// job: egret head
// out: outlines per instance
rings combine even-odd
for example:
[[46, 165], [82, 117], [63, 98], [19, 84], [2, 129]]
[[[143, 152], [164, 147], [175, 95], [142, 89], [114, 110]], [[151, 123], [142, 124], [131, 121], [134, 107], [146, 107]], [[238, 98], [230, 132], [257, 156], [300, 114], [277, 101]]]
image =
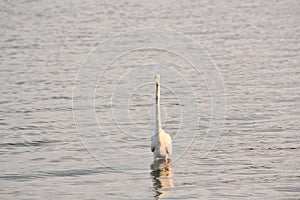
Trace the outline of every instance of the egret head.
[[157, 85], [158, 84], [160, 83], [160, 75], [156, 75], [154, 78]]

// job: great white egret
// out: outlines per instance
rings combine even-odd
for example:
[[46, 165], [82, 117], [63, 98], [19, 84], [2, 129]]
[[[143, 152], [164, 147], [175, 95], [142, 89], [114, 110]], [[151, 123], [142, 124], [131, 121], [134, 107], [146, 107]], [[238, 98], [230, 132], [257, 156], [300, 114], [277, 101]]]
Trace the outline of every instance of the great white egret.
[[172, 154], [172, 140], [169, 134], [166, 133], [162, 128], [161, 122], [160, 103], [160, 77], [158, 74], [156, 77], [155, 75], [156, 91], [156, 121], [155, 132], [151, 139], [151, 151], [153, 152], [154, 160], [160, 159], [164, 159], [167, 160]]

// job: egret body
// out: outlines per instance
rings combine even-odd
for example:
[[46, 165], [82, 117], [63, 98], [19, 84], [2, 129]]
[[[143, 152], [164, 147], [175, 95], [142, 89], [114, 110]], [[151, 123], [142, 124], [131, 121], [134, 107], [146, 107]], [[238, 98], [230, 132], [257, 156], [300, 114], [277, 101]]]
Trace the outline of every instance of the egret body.
[[161, 159], [165, 159], [167, 160], [172, 154], [172, 140], [169, 134], [166, 133], [162, 128], [161, 122], [160, 103], [160, 77], [158, 74], [155, 78], [156, 88], [156, 121], [155, 132], [151, 139], [151, 151], [153, 152], [154, 160]]

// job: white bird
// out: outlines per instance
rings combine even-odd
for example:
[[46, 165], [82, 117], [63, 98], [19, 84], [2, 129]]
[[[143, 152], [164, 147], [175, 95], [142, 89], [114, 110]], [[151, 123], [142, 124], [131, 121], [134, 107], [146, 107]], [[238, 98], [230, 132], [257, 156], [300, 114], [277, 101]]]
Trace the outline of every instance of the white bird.
[[172, 140], [169, 134], [166, 133], [162, 128], [161, 122], [160, 105], [160, 77], [158, 74], [156, 77], [155, 75], [156, 91], [156, 121], [155, 132], [151, 139], [151, 151], [153, 152], [154, 160], [160, 159], [164, 159], [167, 160], [172, 154]]

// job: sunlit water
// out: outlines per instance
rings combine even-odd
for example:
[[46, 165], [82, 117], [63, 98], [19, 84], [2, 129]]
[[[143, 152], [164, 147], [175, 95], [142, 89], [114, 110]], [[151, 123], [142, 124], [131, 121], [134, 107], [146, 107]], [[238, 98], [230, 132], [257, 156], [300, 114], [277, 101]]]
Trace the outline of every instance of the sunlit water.
[[[280, 1], [230, 1], [226, 3], [211, 1], [169, 2], [151, 1], [1, 1], [0, 6], [1, 39], [0, 48], [1, 77], [0, 124], [1, 129], [0, 158], [1, 182], [0, 195], [1, 199], [186, 199], [298, 199], [300, 194], [300, 146], [299, 131], [300, 111], [299, 20], [300, 8], [296, 0]], [[179, 159], [166, 162], [153, 163], [149, 145], [154, 128], [154, 80], [155, 72], [147, 74], [142, 71], [132, 71], [133, 78], [128, 77], [123, 80], [139, 81], [145, 79], [145, 85], [137, 88], [130, 88], [126, 81], [119, 83], [124, 85], [116, 95], [116, 104], [110, 107], [111, 85], [100, 82], [95, 91], [95, 113], [100, 122], [104, 134], [115, 148], [112, 159], [98, 160], [93, 157], [93, 151], [88, 151], [81, 141], [73, 120], [72, 105], [73, 86], [79, 68], [89, 53], [98, 43], [124, 30], [137, 27], [158, 27], [176, 30], [192, 38], [204, 47], [216, 64], [222, 77], [226, 93], [226, 113], [223, 131], [217, 143], [207, 156], [203, 157], [199, 149], [209, 125], [211, 114], [211, 101], [204, 79], [191, 73], [189, 80], [192, 85], [200, 89], [195, 92], [201, 97], [197, 99], [200, 121], [196, 129], [199, 133], [193, 143], [195, 126], [179, 126], [182, 120], [192, 124], [193, 120], [179, 115], [181, 109], [190, 109], [195, 99], [188, 98], [178, 101], [175, 95], [184, 95], [186, 90], [174, 72], [161, 76], [166, 86], [162, 88], [162, 103], [164, 126], [173, 138], [174, 156], [178, 157], [179, 152], [186, 151]], [[114, 80], [114, 75], [118, 78], [125, 68], [139, 65], [148, 66], [147, 59], [154, 58], [164, 66], [179, 66], [188, 74], [190, 65], [171, 55], [148, 51], [143, 53], [136, 52], [118, 59], [111, 66], [112, 73], [105, 78]], [[129, 110], [122, 102], [122, 94], [132, 94], [128, 102]], [[140, 156], [120, 156], [119, 149], [131, 155], [135, 153]], [[95, 140], [100, 147], [108, 144]], [[123, 125], [120, 130], [116, 124]], [[118, 161], [122, 167], [118, 170]], [[132, 133], [127, 135], [121, 132]]]

